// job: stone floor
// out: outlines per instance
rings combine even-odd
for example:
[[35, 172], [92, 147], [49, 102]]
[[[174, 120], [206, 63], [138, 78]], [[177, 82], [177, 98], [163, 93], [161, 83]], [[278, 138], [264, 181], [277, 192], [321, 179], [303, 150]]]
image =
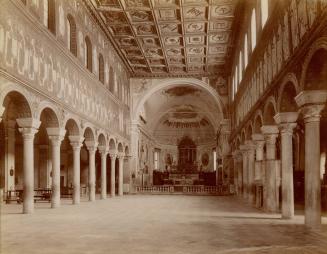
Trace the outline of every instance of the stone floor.
[[62, 200], [62, 206], [57, 209], [50, 209], [49, 203], [37, 203], [35, 213], [31, 215], [20, 214], [21, 206], [16, 204], [4, 205], [1, 209], [1, 253], [10, 254], [29, 254], [62, 253], [91, 254], [95, 253], [118, 254], [147, 254], [168, 253], [172, 254], [215, 253], [297, 253], [327, 253], [327, 217], [323, 217], [323, 225], [321, 231], [313, 232], [306, 230], [303, 225], [303, 214], [296, 215], [294, 219], [290, 221], [280, 219], [280, 215], [274, 214], [266, 214], [251, 207], [238, 198], [234, 197], [182, 196], [183, 195], [163, 196], [137, 195], [139, 196], [127, 196], [104, 200], [98, 200], [94, 203], [84, 201], [78, 206], [71, 205], [69, 200]]

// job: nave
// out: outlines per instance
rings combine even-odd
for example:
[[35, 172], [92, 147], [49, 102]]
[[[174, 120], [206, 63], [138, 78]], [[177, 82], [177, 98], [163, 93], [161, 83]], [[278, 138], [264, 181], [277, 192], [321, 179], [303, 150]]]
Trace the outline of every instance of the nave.
[[29, 254], [54, 253], [58, 254], [83, 253], [93, 254], [98, 253], [112, 253], [116, 254], [125, 253], [141, 254], [166, 253], [192, 254], [199, 253], [291, 253], [326, 253], [327, 247], [327, 213], [322, 216], [322, 226], [320, 231], [308, 231], [304, 225], [303, 211], [295, 209], [295, 217], [290, 220], [280, 219], [280, 214], [268, 214], [254, 208], [236, 196], [195, 196], [173, 195], [129, 195], [113, 199], [97, 200], [96, 204], [88, 202], [86, 198], [81, 200], [80, 206], [74, 206], [67, 200], [63, 200], [61, 208], [51, 209], [44, 203], [37, 203], [35, 213], [31, 215], [21, 215], [19, 207], [13, 204], [5, 206], [2, 210], [1, 223], [2, 227], [1, 236], [3, 243], [1, 251], [7, 254], [20, 253]]

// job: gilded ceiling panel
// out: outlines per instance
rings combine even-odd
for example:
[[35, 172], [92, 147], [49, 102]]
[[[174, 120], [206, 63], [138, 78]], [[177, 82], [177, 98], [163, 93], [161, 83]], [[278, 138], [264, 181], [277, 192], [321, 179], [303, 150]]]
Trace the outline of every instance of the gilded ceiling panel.
[[223, 67], [230, 42], [230, 36], [234, 15], [236, 0], [96, 0], [97, 4], [96, 8], [114, 39], [118, 50], [120, 50], [136, 76], [180, 76], [195, 75], [204, 76], [217, 74]]

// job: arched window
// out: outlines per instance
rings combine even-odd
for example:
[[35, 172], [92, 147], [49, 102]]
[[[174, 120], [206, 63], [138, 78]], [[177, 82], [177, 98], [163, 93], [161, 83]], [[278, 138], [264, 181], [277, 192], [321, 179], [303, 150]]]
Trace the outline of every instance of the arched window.
[[238, 90], [238, 85], [239, 81], [238, 76], [238, 68], [236, 65], [235, 70], [235, 86], [236, 84], [235, 94]]
[[235, 89], [235, 80], [233, 75], [232, 80], [232, 86], [231, 99], [233, 100], [234, 99]]
[[109, 72], [109, 88], [110, 92], [114, 93], [114, 74], [113, 69], [110, 65]]
[[76, 31], [76, 24], [72, 15], [68, 14], [67, 17], [67, 43], [70, 51], [73, 55], [77, 56], [77, 48]]
[[252, 51], [253, 51], [256, 45], [256, 17], [255, 9], [253, 9], [251, 19], [251, 45]]
[[242, 50], [239, 55], [239, 83], [241, 83], [242, 79], [243, 64], [242, 61]]
[[102, 55], [100, 52], [98, 60], [99, 64], [99, 81], [104, 84], [104, 60]]
[[262, 28], [263, 28], [268, 18], [268, 0], [261, 0], [261, 14]]
[[87, 68], [91, 73], [92, 71], [92, 45], [90, 40], [88, 36], [86, 36], [85, 39], [85, 64]]
[[247, 66], [248, 62], [248, 45], [247, 38], [248, 40], [247, 35], [248, 34], [245, 34], [244, 43], [244, 70]]
[[55, 33], [56, 22], [55, 17], [55, 1], [53, 0], [45, 0], [43, 1], [44, 19], [44, 24], [54, 35]]

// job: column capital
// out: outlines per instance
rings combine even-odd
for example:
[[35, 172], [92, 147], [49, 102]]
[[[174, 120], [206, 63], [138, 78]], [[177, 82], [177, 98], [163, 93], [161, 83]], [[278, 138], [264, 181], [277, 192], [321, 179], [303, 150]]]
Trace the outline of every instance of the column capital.
[[111, 159], [116, 159], [117, 155], [118, 154], [114, 153], [109, 152], [109, 155]]
[[295, 100], [298, 105], [301, 109], [303, 116], [305, 122], [309, 122], [320, 121], [320, 113], [325, 106], [325, 104], [327, 100], [327, 90], [310, 90], [306, 91], [303, 91], [298, 94], [295, 98]]
[[73, 150], [78, 149], [80, 149], [84, 140], [84, 137], [77, 135], [71, 135], [69, 136], [68, 137], [69, 141], [70, 139], [70, 145], [72, 146]]
[[309, 122], [313, 122], [320, 121], [321, 114], [320, 114], [323, 109], [324, 109], [325, 105], [321, 104], [315, 104], [311, 105], [307, 105], [302, 107], [301, 109], [303, 116], [304, 121], [305, 123]]
[[265, 125], [261, 127], [261, 130], [264, 136], [264, 141], [265, 139], [266, 144], [270, 144], [272, 145], [276, 143], [276, 138], [278, 137], [279, 131], [277, 126], [275, 125]]
[[24, 139], [30, 139], [34, 138], [34, 136], [38, 131], [38, 129], [41, 123], [38, 119], [32, 118], [20, 118], [16, 120], [19, 127], [20, 127], [19, 130], [21, 132]]
[[125, 156], [124, 154], [118, 154], [117, 157], [119, 160], [124, 160]]
[[60, 145], [61, 142], [64, 138], [66, 131], [64, 128], [46, 128], [46, 130], [50, 140], [51, 140], [52, 145]]
[[98, 148], [99, 151], [101, 155], [105, 156], [106, 155], [110, 152], [109, 151], [107, 147], [103, 145], [99, 145]]
[[88, 151], [91, 152], [95, 152], [97, 148], [98, 144], [98, 142], [94, 141], [85, 141], [85, 145], [86, 145]]

